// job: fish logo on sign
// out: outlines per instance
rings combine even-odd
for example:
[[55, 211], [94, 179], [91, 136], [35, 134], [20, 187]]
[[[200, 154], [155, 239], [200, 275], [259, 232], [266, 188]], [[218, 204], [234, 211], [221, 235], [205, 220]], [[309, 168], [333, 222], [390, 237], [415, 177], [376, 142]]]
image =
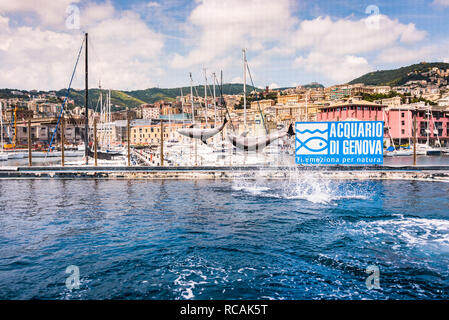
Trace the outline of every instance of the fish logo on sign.
[[296, 123], [296, 155], [326, 155], [330, 152], [328, 150], [329, 148], [329, 129], [327, 123]]

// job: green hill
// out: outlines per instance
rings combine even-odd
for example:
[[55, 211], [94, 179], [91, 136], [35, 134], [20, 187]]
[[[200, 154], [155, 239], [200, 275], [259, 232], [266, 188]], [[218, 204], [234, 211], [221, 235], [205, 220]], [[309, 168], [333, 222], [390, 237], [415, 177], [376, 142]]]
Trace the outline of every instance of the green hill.
[[[151, 88], [143, 90], [125, 91], [128, 95], [148, 103], [153, 103], [159, 100], [174, 101], [176, 97], [181, 95], [181, 89], [184, 95], [190, 94], [190, 87], [181, 87], [183, 88]], [[243, 94], [243, 84], [223, 84], [223, 94]], [[204, 96], [204, 86], [199, 85], [193, 87], [193, 94], [195, 95]], [[260, 90], [247, 84], [247, 91], [249, 92], [255, 89]], [[210, 85], [210, 90], [211, 91], [207, 90], [207, 95], [211, 97], [213, 88]], [[220, 90], [218, 86], [216, 86], [216, 95], [219, 96], [220, 94]]]
[[[112, 107], [112, 110], [115, 111], [125, 109], [126, 107], [133, 108], [137, 107], [145, 102], [124, 92], [116, 90], [111, 90], [111, 104], [119, 107]], [[76, 106], [84, 106], [85, 93], [84, 90], [71, 90], [70, 94], [70, 98], [74, 100]], [[100, 90], [98, 89], [89, 89], [89, 108], [96, 109], [99, 100]], [[65, 97], [67, 90], [63, 89], [55, 92], [58, 97]], [[103, 90], [103, 102], [105, 101], [107, 92], [106, 90]]]
[[[181, 88], [151, 88], [143, 90], [125, 91], [111, 90], [111, 97], [112, 111], [122, 110], [128, 107], [131, 109], [145, 103], [153, 103], [160, 100], [171, 101], [175, 101], [176, 97], [181, 95]], [[47, 94], [51, 91], [33, 91], [10, 89], [0, 89], [0, 98], [20, 98], [28, 100], [29, 95]], [[84, 106], [85, 95], [84, 90], [78, 90], [72, 89], [70, 92], [70, 98], [74, 100], [75, 106]], [[243, 94], [243, 84], [223, 84], [223, 94]], [[89, 89], [89, 108], [98, 109], [97, 105], [99, 100], [100, 89]], [[200, 85], [193, 87], [193, 95], [204, 96], [204, 86]], [[63, 98], [67, 93], [66, 89], [55, 91], [57, 97]], [[190, 94], [190, 87], [183, 87], [182, 91], [184, 95]], [[255, 89], [260, 90], [247, 84], [248, 93]], [[211, 97], [213, 88], [208, 89], [207, 95]], [[220, 90], [218, 86], [216, 88], [216, 95], [220, 97]], [[103, 90], [103, 101], [105, 101], [107, 90]], [[59, 102], [54, 98], [48, 100], [51, 102]]]
[[366, 74], [356, 79], [353, 80], [348, 84], [363, 83], [366, 85], [384, 85], [395, 86], [402, 85], [409, 81], [414, 80], [423, 80], [428, 79], [421, 75], [420, 72], [425, 72], [432, 68], [436, 67], [440, 69], [449, 69], [449, 63], [444, 63], [438, 62], [436, 63], [424, 63], [416, 64], [404, 67], [398, 69], [377, 71]]

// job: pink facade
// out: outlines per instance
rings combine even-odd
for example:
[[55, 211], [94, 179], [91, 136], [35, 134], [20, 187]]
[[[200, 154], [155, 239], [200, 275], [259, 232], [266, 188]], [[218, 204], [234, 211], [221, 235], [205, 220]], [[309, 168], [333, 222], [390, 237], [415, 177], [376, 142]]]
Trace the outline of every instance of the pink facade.
[[[352, 103], [342, 103], [331, 106], [321, 108], [317, 116], [317, 121], [341, 121], [350, 120], [373, 121], [384, 121], [385, 131], [385, 137], [394, 139], [395, 141], [413, 139], [413, 110], [405, 108], [399, 108], [387, 110], [385, 106], [379, 105], [374, 105], [371, 103], [360, 102]], [[443, 146], [449, 144], [449, 112], [437, 111], [433, 110], [431, 113], [424, 109], [417, 110], [417, 134], [418, 142], [423, 144], [427, 139], [427, 128], [429, 125], [429, 140], [433, 142], [439, 138]], [[438, 134], [434, 131], [437, 130]]]
[[337, 105], [326, 107], [322, 107], [319, 112], [317, 116], [317, 121], [343, 121], [348, 120], [375, 121], [383, 121], [383, 110], [386, 106], [369, 104], [370, 105], [358, 104], [337, 104]]

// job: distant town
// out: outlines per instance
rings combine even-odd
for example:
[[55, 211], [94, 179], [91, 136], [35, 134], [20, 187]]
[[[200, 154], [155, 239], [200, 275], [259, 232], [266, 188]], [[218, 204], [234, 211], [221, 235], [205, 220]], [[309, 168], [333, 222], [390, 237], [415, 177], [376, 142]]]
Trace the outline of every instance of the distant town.
[[[204, 90], [199, 93], [186, 89], [175, 98], [163, 99], [150, 103], [135, 104], [141, 100], [133, 99], [134, 107], [125, 108], [121, 105], [115, 105], [108, 95], [108, 90], [98, 90], [98, 101], [91, 103], [88, 116], [91, 136], [94, 120], [98, 125], [98, 133], [100, 141], [107, 135], [111, 144], [122, 144], [129, 139], [132, 146], [159, 146], [161, 137], [160, 130], [160, 122], [165, 123], [164, 138], [170, 140], [181, 140], [176, 130], [193, 121], [203, 127], [211, 127], [219, 125], [227, 114], [231, 120], [233, 129], [241, 133], [244, 129], [244, 115], [246, 111], [247, 130], [255, 135], [282, 128], [293, 122], [306, 121], [382, 120], [385, 124], [385, 136], [394, 143], [404, 142], [413, 138], [413, 113], [417, 118], [417, 134], [418, 142], [423, 142], [427, 139], [433, 144], [447, 145], [449, 140], [449, 68], [430, 67], [423, 70], [407, 72], [408, 81], [399, 85], [366, 85], [362, 83], [351, 83], [331, 86], [326, 88], [316, 83], [310, 85], [281, 89], [252, 89], [248, 91], [246, 110], [243, 104], [243, 90], [237, 94], [219, 94], [219, 88], [213, 88], [209, 85], [204, 96]], [[31, 123], [31, 138], [35, 148], [47, 148], [57, 123], [65, 97], [58, 96], [56, 92], [45, 92], [2, 89], [2, 118], [5, 129], [3, 140], [18, 147], [27, 145], [28, 137], [28, 119]], [[76, 146], [84, 142], [84, 106], [69, 96], [64, 111], [66, 143]], [[130, 137], [128, 137], [127, 123], [130, 119]], [[232, 130], [229, 126], [224, 130]], [[57, 134], [56, 141], [61, 137]]]

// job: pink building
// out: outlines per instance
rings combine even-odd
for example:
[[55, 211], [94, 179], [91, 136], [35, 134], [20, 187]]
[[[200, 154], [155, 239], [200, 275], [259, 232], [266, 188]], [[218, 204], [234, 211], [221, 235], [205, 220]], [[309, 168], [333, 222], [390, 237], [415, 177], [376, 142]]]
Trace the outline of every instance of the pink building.
[[389, 109], [385, 113], [385, 128], [387, 128], [389, 135], [396, 141], [412, 140], [414, 135], [413, 131], [414, 123], [414, 113], [416, 112], [417, 137], [418, 143], [426, 143], [428, 135], [430, 144], [434, 144], [439, 140], [442, 145], [447, 145], [449, 142], [449, 112], [442, 110], [429, 110], [429, 107], [423, 106], [417, 109], [413, 106], [402, 106]]
[[373, 121], [384, 121], [384, 110], [386, 106], [362, 100], [355, 100], [349, 99], [348, 101], [340, 102], [333, 104], [329, 106], [324, 106], [319, 108], [319, 112], [317, 116], [317, 121], [344, 121], [350, 120]]
[[418, 143], [426, 143], [428, 134], [430, 143], [434, 145], [438, 138], [443, 146], [449, 145], [449, 111], [439, 110], [433, 110], [429, 111], [429, 107], [423, 104], [411, 105], [405, 105], [389, 108], [379, 104], [361, 100], [349, 100], [344, 102], [340, 102], [329, 106], [322, 106], [317, 116], [317, 121], [347, 121], [351, 120], [372, 121], [384, 121], [385, 134], [385, 138], [392, 138], [396, 145], [401, 139], [401, 144], [413, 139], [413, 122], [415, 110], [417, 115], [417, 133]]

